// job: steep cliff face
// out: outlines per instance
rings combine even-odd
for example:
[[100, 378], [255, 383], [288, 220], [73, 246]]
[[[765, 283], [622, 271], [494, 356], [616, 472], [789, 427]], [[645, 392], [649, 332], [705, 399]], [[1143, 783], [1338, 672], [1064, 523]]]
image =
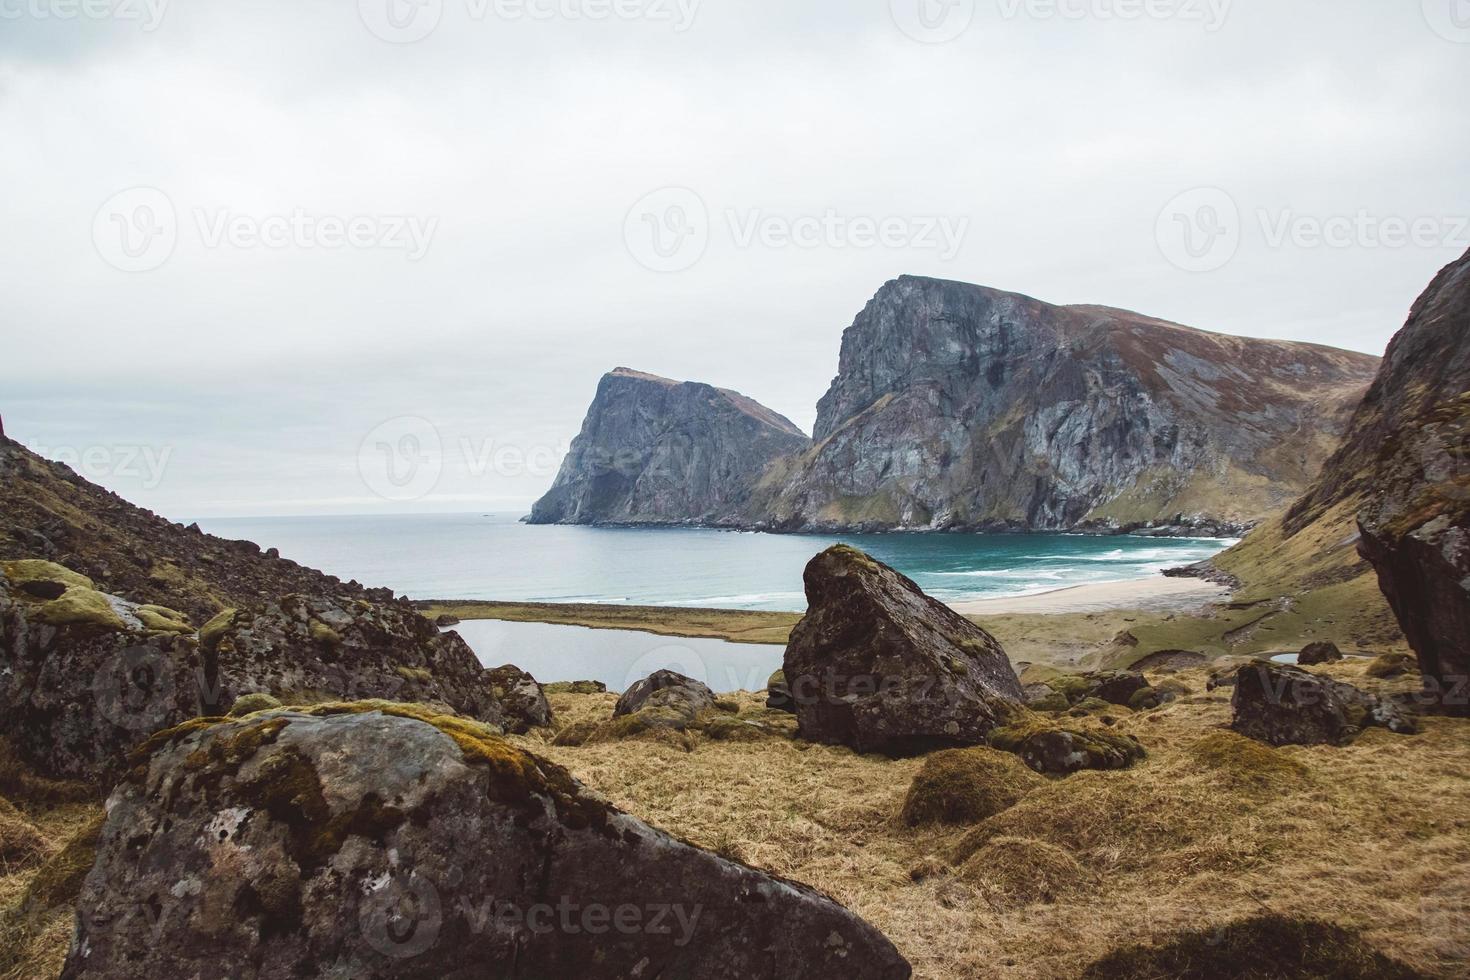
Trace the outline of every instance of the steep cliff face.
[[742, 515], [745, 522], [792, 530], [851, 528], [1066, 528], [1179, 522], [1202, 527], [1255, 522], [1290, 502], [1303, 490], [1337, 442], [1378, 363], [1370, 356], [1312, 345], [1223, 336], [1104, 307], [1058, 307], [1019, 295], [961, 283], [905, 276], [884, 286], [844, 335], [838, 376], [820, 403], [814, 446], [800, 457], [770, 469]]
[[1455, 714], [1470, 715], [1470, 257], [1470, 252], [1443, 270], [1416, 303], [1404, 328], [1390, 344], [1381, 371], [1356, 414], [1342, 449], [1329, 460], [1319, 484], [1286, 517], [1288, 529], [1307, 525], [1344, 500], [1359, 501], [1360, 552], [1372, 563], [1383, 591], [1420, 662], [1427, 690], [1444, 709]]
[[710, 522], [741, 510], [752, 487], [771, 461], [806, 450], [810, 440], [790, 421], [741, 394], [699, 383], [681, 383], [620, 367], [602, 378], [592, 405], [551, 490], [533, 507], [530, 523], [612, 523], [645, 524]]

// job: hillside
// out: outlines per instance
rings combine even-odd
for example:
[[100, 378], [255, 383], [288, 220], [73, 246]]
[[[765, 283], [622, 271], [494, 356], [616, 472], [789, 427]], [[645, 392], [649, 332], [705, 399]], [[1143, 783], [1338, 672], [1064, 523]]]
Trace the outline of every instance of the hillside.
[[0, 561], [33, 558], [55, 561], [90, 577], [102, 591], [138, 602], [160, 603], [190, 614], [196, 622], [206, 621], [222, 608], [246, 605], [292, 593], [370, 599], [380, 602], [394, 598], [388, 589], [370, 590], [279, 557], [249, 542], [225, 540], [168, 520], [135, 505], [79, 476], [64, 464], [48, 461], [0, 434]]

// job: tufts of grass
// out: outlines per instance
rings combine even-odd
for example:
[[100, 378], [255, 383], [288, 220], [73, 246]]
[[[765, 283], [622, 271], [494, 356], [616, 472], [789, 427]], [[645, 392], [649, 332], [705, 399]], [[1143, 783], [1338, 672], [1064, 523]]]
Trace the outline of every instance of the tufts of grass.
[[986, 748], [971, 748], [940, 751], [929, 756], [912, 782], [898, 817], [903, 824], [912, 827], [940, 824], [954, 825], [978, 823], [1014, 805], [1042, 782], [1042, 778], [1033, 772], [1014, 755]]

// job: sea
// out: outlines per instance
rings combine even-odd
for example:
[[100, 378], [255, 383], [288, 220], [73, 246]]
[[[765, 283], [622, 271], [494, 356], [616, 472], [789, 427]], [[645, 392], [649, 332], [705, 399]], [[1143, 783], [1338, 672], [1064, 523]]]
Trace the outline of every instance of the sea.
[[905, 573], [936, 599], [951, 601], [1036, 594], [1084, 584], [1150, 578], [1164, 569], [1207, 559], [1235, 542], [1224, 539], [1180, 539], [1052, 534], [919, 534], [784, 535], [691, 528], [664, 529], [533, 526], [520, 523], [518, 513], [220, 518], [199, 520], [203, 530], [228, 538], [247, 539], [301, 563], [372, 586], [384, 586], [415, 599], [484, 600], [632, 604], [803, 612], [802, 570], [811, 557], [838, 541], [851, 544]]

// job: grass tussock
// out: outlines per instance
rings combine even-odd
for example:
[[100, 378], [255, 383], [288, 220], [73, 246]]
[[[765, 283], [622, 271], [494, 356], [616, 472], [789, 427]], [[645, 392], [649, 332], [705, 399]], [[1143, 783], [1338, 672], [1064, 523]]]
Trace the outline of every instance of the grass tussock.
[[1014, 755], [986, 748], [972, 748], [941, 751], [927, 757], [911, 785], [899, 815], [899, 821], [910, 827], [938, 824], [972, 824], [992, 816], [1014, 805], [1043, 781]]
[[1054, 903], [1062, 897], [1088, 891], [1098, 886], [1097, 875], [1082, 866], [1070, 852], [1054, 844], [1029, 838], [1001, 836], [992, 839], [965, 860], [957, 871], [960, 878], [980, 887], [990, 903], [1017, 906]]
[[1157, 945], [1134, 945], [1112, 952], [1086, 968], [1082, 980], [1155, 980], [1166, 977], [1176, 980], [1408, 980], [1424, 980], [1426, 975], [1384, 955], [1365, 941], [1358, 932], [1329, 923], [1274, 914], [1264, 914], [1218, 927], [1184, 931]]

